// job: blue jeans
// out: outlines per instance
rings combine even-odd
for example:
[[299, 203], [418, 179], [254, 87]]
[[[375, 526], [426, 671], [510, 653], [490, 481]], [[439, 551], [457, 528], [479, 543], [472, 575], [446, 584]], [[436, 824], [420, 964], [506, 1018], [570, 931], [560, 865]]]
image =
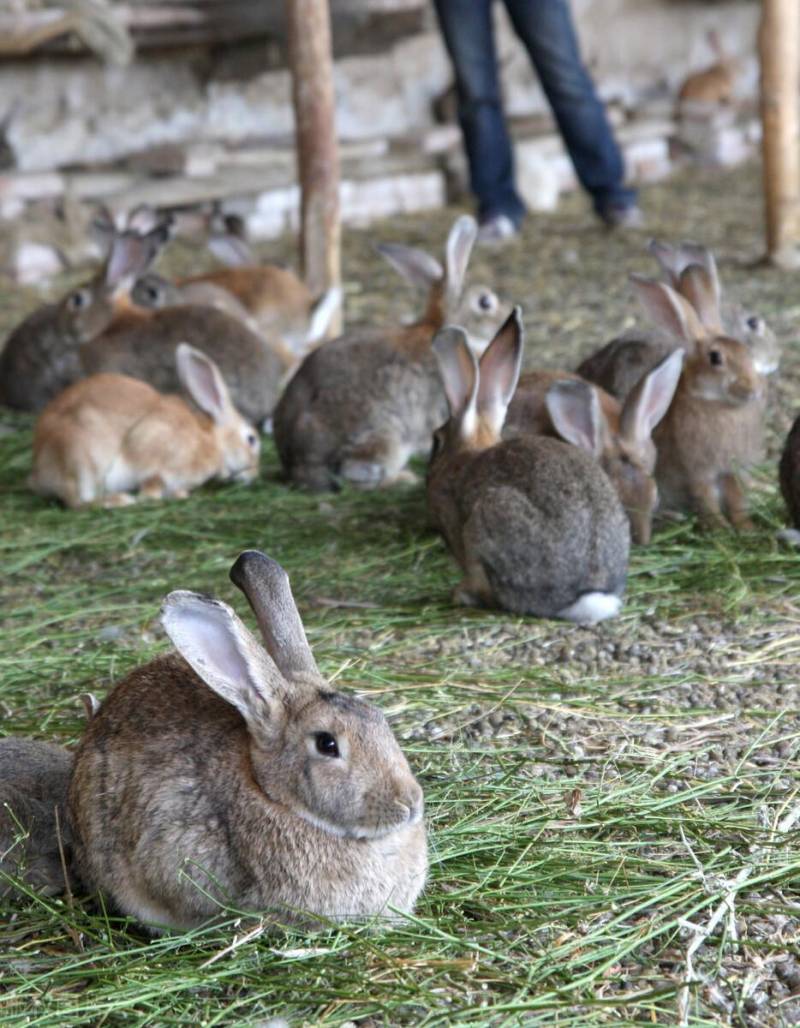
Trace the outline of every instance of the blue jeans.
[[[548, 100], [581, 185], [591, 195], [595, 211], [602, 216], [608, 209], [629, 207], [635, 203], [636, 192], [624, 186], [624, 162], [593, 84], [581, 58], [567, 0], [504, 0], [514, 28], [527, 49]], [[479, 219], [505, 213], [518, 226], [526, 210], [515, 188], [511, 143], [502, 109], [496, 48], [491, 12], [492, 0], [434, 0], [443, 37], [454, 67], [459, 104], [459, 115], [469, 167], [471, 189], [477, 198]]]

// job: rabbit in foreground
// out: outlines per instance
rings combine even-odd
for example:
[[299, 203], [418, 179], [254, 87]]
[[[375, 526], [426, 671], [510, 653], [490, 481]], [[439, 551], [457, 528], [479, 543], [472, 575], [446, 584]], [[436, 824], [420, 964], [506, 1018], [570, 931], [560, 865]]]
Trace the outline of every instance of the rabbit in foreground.
[[373, 488], [413, 477], [405, 468], [411, 455], [428, 453], [433, 430], [446, 416], [446, 402], [431, 349], [432, 338], [459, 303], [469, 256], [477, 233], [476, 222], [466, 215], [457, 220], [448, 235], [444, 270], [436, 259], [421, 251], [397, 245], [379, 247], [379, 252], [405, 275], [428, 289], [428, 303], [423, 317], [412, 326], [356, 329], [315, 349], [301, 364], [275, 409], [273, 434], [285, 474], [294, 484], [313, 490], [336, 489], [342, 479], [360, 488]]
[[[682, 341], [687, 355], [672, 405], [653, 433], [657, 451], [656, 476], [662, 509], [695, 511], [707, 527], [724, 527], [727, 519], [735, 528], [750, 528], [743, 485], [748, 468], [762, 457], [764, 379], [756, 371], [748, 346], [723, 334], [719, 322], [716, 331], [702, 322], [692, 304], [666, 284], [634, 278], [635, 287], [654, 321]], [[713, 287], [706, 270], [694, 264], [684, 272], [692, 277], [702, 311], [710, 304]]]
[[422, 791], [381, 712], [370, 704], [333, 690], [317, 669], [283, 568], [263, 554], [247, 550], [235, 563], [230, 575], [252, 605], [265, 643], [261, 646], [228, 605], [186, 590], [170, 593], [162, 608], [162, 622], [179, 655], [163, 656], [133, 671], [113, 689], [89, 724], [77, 752], [68, 798], [77, 865], [86, 886], [103, 892], [120, 911], [159, 928], [189, 929], [220, 913], [220, 906], [271, 914], [280, 922], [394, 916], [388, 907], [410, 913], [427, 877], [427, 860]]
[[30, 486], [39, 494], [58, 497], [68, 508], [98, 503], [108, 507], [133, 503], [138, 495], [146, 498], [185, 497], [189, 491], [212, 478], [250, 481], [257, 475], [260, 444], [258, 432], [236, 411], [218, 368], [205, 355], [184, 343], [176, 349], [177, 375], [200, 411], [196, 411], [182, 397], [160, 394], [145, 382], [123, 375], [98, 374], [73, 384], [48, 405], [37, 422], [34, 439], [34, 463]]
[[[43, 742], [9, 737], [0, 739], [0, 872], [21, 879], [29, 886], [49, 894], [57, 894], [65, 887], [65, 871], [70, 865], [70, 836], [66, 812], [67, 789], [72, 765], [72, 756], [61, 747]], [[12, 887], [0, 874], [0, 898], [13, 891]], [[63, 865], [59, 842], [59, 835], [64, 857]]]
[[496, 606], [520, 613], [591, 623], [613, 616], [620, 610], [627, 572], [629, 530], [626, 515], [612, 486], [594, 458], [564, 441], [543, 436], [500, 440], [505, 415], [517, 383], [522, 355], [522, 328], [518, 307], [498, 332], [478, 363], [460, 329], [448, 326], [438, 334], [434, 346], [451, 412], [449, 421], [438, 430], [427, 478], [428, 507], [465, 575], [453, 596], [457, 603]]
[[781, 457], [779, 468], [779, 476], [782, 495], [786, 504], [792, 528], [781, 534], [796, 544], [800, 543], [800, 415], [795, 420], [787, 437]]
[[[727, 335], [744, 343], [749, 348], [757, 371], [764, 376], [772, 374], [779, 366], [780, 350], [775, 334], [761, 317], [737, 305], [723, 307], [721, 285], [715, 259], [709, 248], [688, 242], [675, 246], [654, 240], [649, 245], [649, 251], [656, 258], [670, 286], [696, 308], [697, 313], [707, 330]], [[659, 322], [658, 327], [647, 331], [636, 330], [616, 338], [586, 358], [576, 370], [579, 375], [599, 385], [619, 400], [624, 400], [639, 380], [669, 354], [683, 345], [682, 339], [675, 336]], [[706, 271], [704, 276], [698, 275], [698, 266]]]
[[555, 435], [583, 449], [596, 458], [614, 486], [629, 518], [632, 538], [635, 543], [646, 544], [651, 539], [653, 513], [658, 497], [654, 474], [657, 452], [652, 439], [653, 428], [661, 421], [670, 405], [681, 374], [683, 350], [672, 353], [641, 379], [622, 404], [604, 390], [581, 379], [577, 375], [554, 371], [532, 371], [521, 376], [509, 408], [503, 432], [504, 439], [519, 435]]
[[139, 275], [143, 274], [168, 238], [168, 228], [160, 224], [147, 234], [123, 233], [97, 275], [87, 283], [72, 290], [58, 302], [38, 308], [13, 330], [0, 354], [0, 402], [20, 410], [39, 411], [66, 387], [85, 375], [81, 359], [81, 346], [106, 328], [115, 316], [120, 299], [125, 297]]

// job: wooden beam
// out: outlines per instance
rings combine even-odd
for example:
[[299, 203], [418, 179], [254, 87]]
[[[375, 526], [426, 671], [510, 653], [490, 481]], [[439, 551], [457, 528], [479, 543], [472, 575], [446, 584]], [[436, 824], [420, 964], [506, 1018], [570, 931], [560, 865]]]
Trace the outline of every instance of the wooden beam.
[[768, 262], [784, 267], [800, 267], [800, 127], [800, 5], [797, 0], [762, 0], [762, 12], [758, 41], [761, 70], [761, 88], [760, 92], [767, 256]]
[[[301, 256], [306, 282], [313, 293], [319, 294], [332, 287], [341, 287], [339, 186], [340, 180], [340, 164], [335, 124], [335, 106], [330, 12], [327, 0], [287, 0], [288, 47], [293, 86], [298, 174], [301, 192]], [[331, 329], [338, 333], [341, 322]]]

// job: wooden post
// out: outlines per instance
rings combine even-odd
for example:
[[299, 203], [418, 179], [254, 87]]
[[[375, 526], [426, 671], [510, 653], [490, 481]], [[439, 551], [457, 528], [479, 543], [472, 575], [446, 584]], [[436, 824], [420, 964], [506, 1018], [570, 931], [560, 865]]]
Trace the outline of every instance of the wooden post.
[[[301, 256], [306, 282], [313, 293], [318, 294], [341, 283], [339, 188], [340, 175], [339, 156], [335, 125], [335, 109], [330, 15], [328, 0], [287, 0], [287, 19], [290, 65], [292, 69], [298, 175], [301, 191]], [[337, 334], [341, 329], [340, 312], [332, 331]]]
[[758, 41], [761, 71], [761, 91], [762, 142], [767, 252], [768, 261], [782, 267], [800, 267], [800, 116], [800, 3], [796, 0], [762, 0], [762, 13]]

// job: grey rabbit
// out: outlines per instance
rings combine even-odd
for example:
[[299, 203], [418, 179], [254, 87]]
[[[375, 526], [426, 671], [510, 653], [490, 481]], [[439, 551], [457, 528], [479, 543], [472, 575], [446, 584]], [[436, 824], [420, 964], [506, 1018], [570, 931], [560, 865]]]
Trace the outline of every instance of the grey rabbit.
[[[0, 872], [22, 880], [27, 886], [48, 894], [55, 894], [63, 891], [71, 860], [71, 839], [66, 812], [67, 789], [72, 765], [72, 755], [62, 747], [39, 741], [8, 737], [0, 740]], [[0, 876], [0, 896], [8, 895], [14, 889], [7, 880]]]
[[412, 325], [357, 329], [321, 345], [303, 360], [276, 407], [273, 426], [276, 445], [286, 477], [298, 486], [318, 491], [338, 488], [342, 480], [361, 488], [372, 488], [414, 478], [405, 468], [411, 456], [429, 452], [432, 432], [446, 414], [446, 402], [431, 349], [432, 338], [460, 301], [469, 256], [478, 230], [473, 218], [464, 215], [455, 222], [447, 239], [444, 270], [438, 261], [422, 251], [397, 245], [379, 247], [379, 252], [407, 277], [428, 289], [428, 302], [422, 317]]
[[556, 438], [527, 436], [500, 441], [507, 410], [517, 384], [522, 356], [522, 327], [518, 307], [495, 336], [478, 363], [461, 329], [448, 325], [437, 336], [434, 347], [450, 409], [450, 419], [437, 431], [426, 483], [429, 513], [465, 574], [453, 597], [457, 603], [499, 607], [516, 612], [593, 623], [619, 613], [626, 581], [630, 536], [627, 516], [609, 480], [592, 455]]

